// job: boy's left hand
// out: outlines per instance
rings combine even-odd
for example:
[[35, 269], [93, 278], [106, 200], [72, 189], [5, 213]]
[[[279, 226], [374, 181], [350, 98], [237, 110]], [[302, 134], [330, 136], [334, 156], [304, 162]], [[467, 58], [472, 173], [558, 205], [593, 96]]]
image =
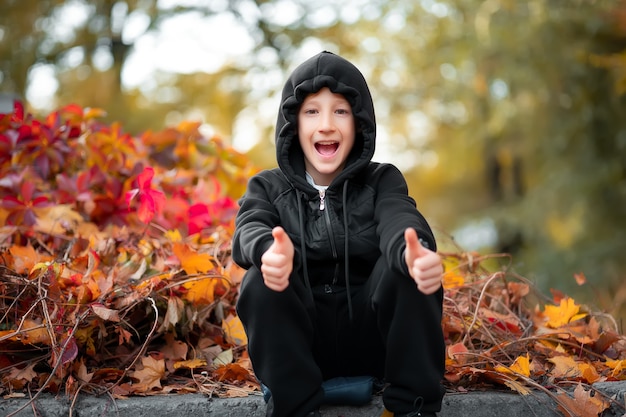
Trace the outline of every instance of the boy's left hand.
[[404, 235], [406, 244], [405, 259], [410, 275], [416, 283], [419, 290], [423, 293], [427, 295], [435, 293], [442, 285], [443, 266], [440, 256], [436, 253], [422, 246], [418, 238], [417, 233], [414, 228], [406, 228]]

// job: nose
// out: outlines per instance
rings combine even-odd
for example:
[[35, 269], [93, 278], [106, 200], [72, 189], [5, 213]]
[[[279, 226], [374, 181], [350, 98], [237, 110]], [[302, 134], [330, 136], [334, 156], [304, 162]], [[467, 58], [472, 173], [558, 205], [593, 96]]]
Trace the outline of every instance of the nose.
[[331, 132], [335, 130], [335, 125], [333, 117], [333, 112], [326, 111], [320, 113], [319, 123], [318, 126], [318, 130], [321, 132]]

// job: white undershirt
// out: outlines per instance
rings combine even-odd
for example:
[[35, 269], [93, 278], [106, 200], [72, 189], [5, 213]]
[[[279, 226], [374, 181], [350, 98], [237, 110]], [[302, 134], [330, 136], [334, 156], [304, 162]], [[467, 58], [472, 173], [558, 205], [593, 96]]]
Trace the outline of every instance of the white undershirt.
[[315, 184], [313, 177], [307, 172], [305, 172], [305, 176], [308, 183], [312, 185], [313, 187], [319, 191], [324, 191], [329, 187], [327, 186], [323, 186]]

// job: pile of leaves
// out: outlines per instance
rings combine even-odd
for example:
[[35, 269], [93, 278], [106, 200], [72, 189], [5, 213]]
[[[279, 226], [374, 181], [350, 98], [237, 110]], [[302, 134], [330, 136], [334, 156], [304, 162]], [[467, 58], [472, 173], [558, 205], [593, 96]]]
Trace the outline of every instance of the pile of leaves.
[[[226, 398], [260, 393], [246, 351], [247, 339], [234, 308], [243, 271], [231, 262], [230, 249], [237, 200], [255, 169], [247, 158], [225, 145], [219, 137], [203, 135], [200, 124], [187, 122], [176, 127], [135, 136], [124, 133], [120, 125], [99, 122], [103, 111], [70, 105], [39, 120], [26, 113], [18, 101], [12, 114], [0, 115], [0, 396], [36, 398], [41, 392], [63, 393], [75, 399], [79, 392], [123, 398], [127, 396], [198, 392]], [[506, 255], [483, 256], [460, 252], [443, 254], [446, 267], [443, 329], [447, 340], [446, 384], [451, 391], [507, 388], [526, 396], [539, 391], [548, 392], [564, 415], [596, 415], [618, 401], [595, 393], [591, 383], [626, 379], [626, 340], [611, 317], [593, 312], [555, 291], [550, 299], [538, 293], [530, 282], [509, 270]], [[499, 258], [498, 268], [486, 268]]]

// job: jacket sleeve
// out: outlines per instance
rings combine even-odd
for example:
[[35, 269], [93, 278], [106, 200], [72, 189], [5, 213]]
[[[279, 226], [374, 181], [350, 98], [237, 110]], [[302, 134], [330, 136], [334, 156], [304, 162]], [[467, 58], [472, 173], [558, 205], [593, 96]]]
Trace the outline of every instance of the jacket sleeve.
[[234, 262], [243, 268], [248, 269], [253, 266], [261, 268], [261, 256], [271, 246], [273, 239], [271, 233], [273, 228], [280, 224], [280, 219], [269, 192], [271, 188], [270, 179], [267, 173], [261, 173], [254, 176], [249, 180], [246, 192], [239, 202], [240, 207], [235, 220], [235, 231], [232, 244], [232, 255]]
[[422, 244], [431, 250], [436, 251], [436, 244], [433, 232], [423, 215], [417, 210], [415, 200], [409, 196], [407, 183], [401, 172], [394, 166], [390, 164], [382, 164], [377, 168], [376, 176], [377, 194], [375, 212], [377, 223], [377, 233], [379, 237], [381, 253], [385, 256], [391, 268], [405, 274], [409, 274], [404, 258], [405, 243], [404, 238], [404, 232], [406, 228], [411, 227], [415, 229]]

